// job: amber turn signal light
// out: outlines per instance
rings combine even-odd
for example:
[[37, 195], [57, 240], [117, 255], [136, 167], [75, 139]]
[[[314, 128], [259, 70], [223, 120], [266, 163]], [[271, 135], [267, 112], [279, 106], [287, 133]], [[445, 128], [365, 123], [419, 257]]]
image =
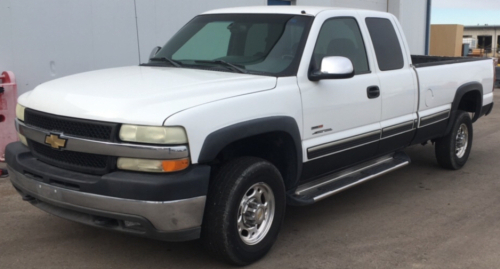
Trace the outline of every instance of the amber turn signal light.
[[189, 160], [187, 159], [181, 159], [177, 160], [172, 160], [162, 161], [162, 165], [164, 173], [165, 172], [171, 172], [178, 171], [186, 169], [189, 165]]

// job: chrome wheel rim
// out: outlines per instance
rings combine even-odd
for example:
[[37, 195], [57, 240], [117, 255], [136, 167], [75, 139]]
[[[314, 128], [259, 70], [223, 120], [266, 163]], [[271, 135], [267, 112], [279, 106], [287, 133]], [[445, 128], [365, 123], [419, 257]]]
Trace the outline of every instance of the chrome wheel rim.
[[240, 203], [237, 218], [237, 226], [239, 235], [243, 242], [248, 245], [255, 245], [262, 241], [270, 230], [274, 218], [275, 210], [275, 199], [271, 188], [265, 183], [261, 182], [253, 185], [246, 191]]
[[455, 153], [458, 158], [462, 158], [464, 156], [468, 146], [468, 138], [469, 134], [468, 133], [468, 129], [467, 125], [463, 124], [461, 124], [457, 132], [456, 137], [456, 142]]

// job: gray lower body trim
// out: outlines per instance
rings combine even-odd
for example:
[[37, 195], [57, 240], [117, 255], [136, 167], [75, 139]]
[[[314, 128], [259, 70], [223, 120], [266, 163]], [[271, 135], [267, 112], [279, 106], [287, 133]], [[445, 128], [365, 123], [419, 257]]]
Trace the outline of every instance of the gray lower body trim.
[[446, 111], [439, 112], [428, 116], [423, 117], [420, 119], [419, 128], [420, 128], [436, 123], [441, 121], [446, 120], [450, 117], [450, 110], [446, 110]]
[[35, 198], [52, 205], [63, 207], [74, 206], [84, 208], [90, 211], [95, 210], [106, 212], [132, 215], [141, 217], [148, 220], [156, 229], [162, 232], [172, 232], [194, 228], [201, 226], [205, 207], [206, 196], [201, 196], [182, 200], [159, 202], [124, 199], [80, 192], [54, 186], [31, 179], [9, 167], [8, 167], [12, 184], [17, 188]]
[[371, 132], [349, 138], [320, 145], [308, 148], [308, 158], [311, 159], [327, 155], [335, 154], [340, 152], [354, 148], [371, 143], [379, 141], [381, 132], [380, 130]]
[[[339, 153], [348, 150], [379, 141], [411, 132], [417, 128], [417, 120], [412, 120], [384, 128], [381, 130], [375, 131], [352, 137], [308, 148], [307, 154], [309, 159], [312, 159], [325, 156]], [[420, 128], [445, 120], [449, 118], [450, 114], [450, 110], [447, 110], [421, 118], [420, 121], [419, 128]]]
[[412, 121], [410, 121], [395, 125], [387, 127], [382, 130], [382, 139], [388, 138], [394, 136], [405, 133], [411, 131], [413, 131], [415, 127], [413, 119]]

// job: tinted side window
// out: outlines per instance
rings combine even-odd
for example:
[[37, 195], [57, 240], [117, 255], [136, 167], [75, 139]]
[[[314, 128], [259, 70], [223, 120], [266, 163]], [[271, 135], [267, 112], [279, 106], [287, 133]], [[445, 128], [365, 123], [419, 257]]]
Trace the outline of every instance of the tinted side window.
[[404, 67], [404, 61], [401, 47], [393, 25], [390, 20], [381, 18], [367, 18], [366, 22], [374, 47], [379, 68], [382, 71], [386, 71], [400, 69]]
[[317, 42], [314, 50], [312, 62], [312, 67], [315, 71], [320, 69], [322, 59], [326, 56], [341, 56], [349, 58], [352, 61], [356, 74], [360, 74], [369, 72], [366, 50], [358, 24], [354, 18], [335, 18], [326, 21], [323, 25], [318, 36]]

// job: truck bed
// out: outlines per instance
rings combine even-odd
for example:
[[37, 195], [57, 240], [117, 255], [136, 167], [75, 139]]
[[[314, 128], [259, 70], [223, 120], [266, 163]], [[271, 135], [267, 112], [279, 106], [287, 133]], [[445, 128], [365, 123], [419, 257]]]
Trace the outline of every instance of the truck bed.
[[457, 91], [461, 86], [471, 83], [481, 84], [481, 89], [483, 97], [482, 104], [484, 106], [490, 104], [493, 100], [493, 83], [494, 71], [493, 60], [490, 58], [472, 58], [450, 57], [416, 56], [413, 57], [419, 84], [419, 107], [418, 111], [420, 116], [424, 117], [429, 113], [450, 109], [456, 95]]
[[435, 56], [415, 55], [411, 55], [413, 65], [417, 68], [433, 66], [442, 65], [454, 64], [458, 63], [471, 62], [475, 61], [490, 60], [491, 62], [491, 58], [482, 58], [460, 57], [445, 57]]

